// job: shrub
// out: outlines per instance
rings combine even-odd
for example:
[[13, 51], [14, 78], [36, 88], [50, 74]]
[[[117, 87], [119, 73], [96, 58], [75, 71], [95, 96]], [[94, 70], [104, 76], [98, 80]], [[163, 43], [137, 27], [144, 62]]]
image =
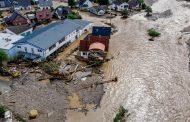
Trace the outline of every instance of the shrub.
[[57, 63], [53, 61], [49, 61], [51, 62], [46, 62], [41, 64], [41, 66], [42, 70], [43, 70], [48, 73], [58, 72], [57, 71], [59, 70], [59, 66], [58, 63]]
[[79, 13], [80, 12], [75, 12], [73, 11], [67, 15], [67, 18], [70, 19], [82, 19], [82, 18]]
[[5, 50], [0, 49], [0, 63], [5, 60], [8, 60], [8, 54], [7, 56], [6, 52], [3, 51]]
[[124, 116], [125, 116], [126, 112], [127, 114], [128, 112], [129, 111], [122, 106], [120, 106], [119, 111], [116, 115], [113, 121], [114, 122], [121, 122], [122, 121]]
[[152, 28], [148, 30], [148, 35], [152, 37], [157, 37], [161, 35], [162, 34], [158, 32], [154, 29]]
[[2, 105], [0, 105], [0, 117], [4, 117], [4, 113], [6, 112], [6, 107]]
[[15, 118], [20, 122], [27, 122], [27, 120], [23, 118], [25, 117], [21, 116], [23, 115], [17, 114], [16, 113]]
[[123, 10], [125, 11], [121, 11], [123, 12], [121, 13], [123, 18], [127, 18], [128, 16], [128, 11], [127, 10]]
[[97, 4], [98, 3], [101, 5], [108, 5], [109, 4], [109, 0], [97, 0]]
[[152, 8], [150, 6], [146, 6], [146, 10], [147, 14], [152, 13]]
[[75, 6], [76, 3], [75, 0], [68, 0], [68, 5], [71, 7]]
[[146, 9], [147, 7], [147, 6], [144, 2], [142, 5], [142, 9]]

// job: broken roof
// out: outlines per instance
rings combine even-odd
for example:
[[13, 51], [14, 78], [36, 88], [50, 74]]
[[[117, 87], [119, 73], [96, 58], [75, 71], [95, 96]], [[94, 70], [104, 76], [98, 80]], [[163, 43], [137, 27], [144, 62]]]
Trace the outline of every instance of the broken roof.
[[8, 23], [12, 22], [18, 15], [22, 16], [23, 18], [27, 19], [27, 18], [17, 11], [14, 11], [11, 16], [5, 18], [5, 22]]
[[40, 5], [38, 6], [44, 7], [53, 6], [52, 0], [38, 0], [38, 2], [36, 2]]
[[117, 0], [113, 2], [113, 4], [120, 5], [126, 2], [122, 0]]
[[129, 6], [134, 7], [135, 7], [140, 4], [139, 0], [129, 0], [128, 2]]

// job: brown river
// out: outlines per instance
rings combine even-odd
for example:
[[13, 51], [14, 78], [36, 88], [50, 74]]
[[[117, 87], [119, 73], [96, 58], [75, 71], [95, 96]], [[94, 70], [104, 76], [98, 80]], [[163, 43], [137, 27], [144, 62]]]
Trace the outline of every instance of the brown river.
[[[126, 20], [122, 20], [119, 16], [112, 20], [113, 24], [120, 30], [111, 37], [110, 48], [110, 55], [114, 55], [114, 59], [104, 66], [106, 78], [111, 78], [117, 76], [119, 81], [118, 82], [105, 85], [105, 94], [102, 99], [100, 108], [90, 111], [86, 116], [82, 113], [70, 111], [67, 116], [67, 122], [112, 122], [115, 115], [120, 105], [124, 106], [125, 108], [129, 110], [130, 116], [125, 120], [132, 122], [190, 122], [190, 75], [188, 67], [189, 63], [188, 52], [187, 46], [185, 42], [190, 38], [189, 35], [184, 35], [179, 32], [186, 26], [185, 23], [190, 25], [190, 22], [186, 20], [178, 20], [178, 16], [183, 15], [178, 12], [176, 16], [174, 14], [172, 18], [166, 19], [161, 19], [155, 22], [146, 20], [141, 14], [137, 15]], [[166, 0], [161, 0], [152, 8], [159, 12], [158, 7], [164, 4], [169, 4], [163, 7], [159, 7], [162, 9], [167, 8], [174, 9], [181, 4], [184, 4], [173, 0], [172, 4]], [[157, 29], [161, 32], [161, 37], [155, 39], [155, 41], [148, 41], [149, 38], [147, 34], [147, 30], [153, 27]], [[84, 18], [93, 21], [97, 24], [99, 24], [103, 21], [109, 21], [101, 18], [90, 17], [84, 14]], [[181, 9], [190, 16], [190, 9]], [[181, 22], [177, 24], [177, 20]], [[181, 18], [187, 18], [186, 16]]]

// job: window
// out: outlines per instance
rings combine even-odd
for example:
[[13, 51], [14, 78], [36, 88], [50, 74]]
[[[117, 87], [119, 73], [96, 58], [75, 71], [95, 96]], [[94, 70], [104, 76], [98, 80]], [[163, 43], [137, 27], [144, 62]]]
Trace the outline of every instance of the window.
[[38, 49], [38, 52], [42, 52], [42, 50]]
[[21, 48], [21, 46], [17, 46], [17, 48]]
[[49, 46], [49, 50], [51, 50], [56, 47], [56, 44], [52, 45], [50, 48]]
[[32, 47], [31, 49], [32, 55], [34, 53], [34, 49]]
[[59, 39], [59, 44], [60, 44], [66, 39], [64, 38], [60, 40]]

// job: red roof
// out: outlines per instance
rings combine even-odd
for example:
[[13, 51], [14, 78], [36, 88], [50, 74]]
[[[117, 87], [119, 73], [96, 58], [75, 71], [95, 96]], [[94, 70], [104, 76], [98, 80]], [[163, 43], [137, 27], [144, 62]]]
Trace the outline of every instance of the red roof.
[[[96, 36], [88, 35], [85, 39], [80, 41], [80, 44], [79, 51], [88, 51], [88, 50], [96, 47], [96, 49], [99, 49], [104, 51], [108, 51], [109, 45], [109, 38], [111, 37], [103, 36]], [[100, 46], [99, 48], [96, 46]], [[95, 45], [91, 46], [93, 44]], [[93, 43], [97, 43], [95, 44]], [[102, 46], [103, 45], [105, 46]]]
[[105, 45], [99, 42], [94, 42], [96, 43], [92, 43], [89, 47], [89, 50], [100, 50], [105, 51]]
[[52, 14], [50, 10], [48, 9], [44, 9], [40, 11], [37, 11], [36, 16], [37, 19], [51, 19], [52, 18]]

